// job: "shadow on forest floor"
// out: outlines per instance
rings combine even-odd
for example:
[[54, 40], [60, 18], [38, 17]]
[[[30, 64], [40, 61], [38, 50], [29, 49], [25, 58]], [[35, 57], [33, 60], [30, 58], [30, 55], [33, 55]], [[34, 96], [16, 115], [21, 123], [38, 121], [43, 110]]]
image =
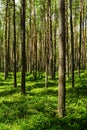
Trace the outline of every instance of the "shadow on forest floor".
[[0, 97], [11, 96], [14, 94], [15, 94], [16, 90], [17, 89], [13, 89], [11, 90], [10, 90], [6, 91], [8, 90], [2, 91], [0, 93]]
[[[82, 75], [81, 76], [81, 77], [75, 79], [75, 88], [67, 88], [67, 103], [66, 101], [67, 115], [63, 118], [59, 118], [57, 115], [57, 108], [58, 88], [58, 84], [57, 80], [53, 81], [49, 80], [49, 84], [47, 90], [44, 87], [44, 81], [42, 78], [41, 80], [39, 79], [35, 81], [32, 81], [26, 77], [27, 84], [26, 87], [27, 94], [26, 92], [25, 96], [21, 96], [21, 94], [19, 94], [20, 90], [19, 91], [20, 84], [16, 89], [12, 88], [12, 84], [8, 82], [12, 79], [11, 74], [10, 76], [10, 80], [8, 78], [8, 81], [3, 84], [3, 81], [0, 81], [1, 84], [2, 82], [2, 88], [0, 92], [0, 99], [1, 97], [0, 104], [0, 130], [16, 130], [14, 129], [21, 130], [87, 130], [87, 81], [86, 74]], [[70, 81], [66, 83], [69, 85]], [[32, 80], [32, 75], [31, 78]], [[5, 86], [6, 83], [6, 88]]]
[[[73, 89], [72, 87], [67, 90], [67, 92], [71, 94], [73, 91], [74, 96], [78, 97], [81, 96], [86, 96], [87, 98], [87, 74], [85, 73], [83, 74], [79, 77], [76, 77], [75, 82], [75, 87]], [[69, 80], [69, 82], [70, 82], [70, 81]]]

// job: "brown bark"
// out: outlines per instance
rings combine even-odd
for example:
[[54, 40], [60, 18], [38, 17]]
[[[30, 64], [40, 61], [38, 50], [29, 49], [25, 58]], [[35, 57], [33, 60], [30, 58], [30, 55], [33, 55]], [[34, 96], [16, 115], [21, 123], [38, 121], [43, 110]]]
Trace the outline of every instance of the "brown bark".
[[81, 63], [81, 50], [82, 46], [81, 48], [82, 40], [82, 2], [80, 0], [80, 23], [79, 27], [80, 25], [79, 38], [79, 49], [78, 62], [78, 75], [80, 76]]
[[71, 68], [72, 82], [72, 87], [74, 87], [74, 38], [73, 31], [73, 27], [72, 14], [72, 0], [70, 0], [70, 24], [71, 38]]
[[68, 0], [66, 0], [66, 9], [65, 7], [66, 11], [66, 73], [69, 78], [69, 45], [68, 41], [69, 37], [68, 32], [69, 32], [68, 25], [68, 5], [67, 7], [68, 3]]
[[54, 38], [53, 51], [53, 79], [55, 79], [56, 67], [56, 38], [57, 26], [57, 22], [56, 9], [56, 0], [55, 1], [55, 5], [54, 6], [55, 10], [54, 14], [55, 13], [54, 17], [55, 21], [54, 26]]
[[33, 56], [34, 59], [34, 78], [36, 81], [37, 73], [37, 36], [36, 23], [36, 15], [35, 4], [35, 0], [34, 2], [34, 34], [33, 45], [34, 49], [33, 47], [34, 51], [33, 50], [34, 56], [33, 54], [34, 58]]
[[21, 56], [22, 60], [22, 71], [21, 84], [21, 94], [25, 94], [25, 74], [26, 66], [26, 62], [25, 49], [25, 0], [21, 0], [21, 44], [22, 54], [22, 58]]
[[8, 75], [8, 56], [7, 52], [8, 54], [7, 44], [8, 40], [7, 39], [7, 23], [8, 19], [7, 21], [8, 9], [8, 0], [6, 0], [6, 8], [5, 12], [6, 10], [5, 19], [5, 59], [4, 68], [5, 76], [4, 74], [5, 81]]
[[65, 86], [66, 86], [65, 83], [65, 0], [59, 0], [59, 82], [58, 97], [58, 111], [59, 117], [61, 117], [65, 116], [65, 91], [66, 93]]
[[49, 50], [49, 72], [52, 80], [53, 78], [53, 47], [52, 34], [52, 26], [51, 13], [51, 0], [48, 0], [48, 10], [47, 8], [48, 12], [48, 36], [49, 40], [48, 38]]
[[16, 29], [15, 18], [16, 20], [15, 13], [15, 0], [13, 0], [13, 34], [14, 32], [13, 41], [13, 63], [14, 73], [13, 71], [14, 75], [14, 87], [17, 87], [16, 72]]

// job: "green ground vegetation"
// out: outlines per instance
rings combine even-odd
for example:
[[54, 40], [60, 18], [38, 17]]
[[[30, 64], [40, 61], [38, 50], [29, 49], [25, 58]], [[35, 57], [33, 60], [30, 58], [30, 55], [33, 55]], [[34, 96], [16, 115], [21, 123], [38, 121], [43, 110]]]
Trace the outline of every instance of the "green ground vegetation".
[[17, 88], [13, 88], [13, 74], [9, 72], [8, 78], [5, 82], [4, 79], [4, 74], [0, 72], [0, 130], [87, 130], [87, 71], [83, 71], [85, 72], [82, 72], [80, 77], [78, 77], [77, 71], [75, 74], [75, 88], [71, 88], [71, 77], [67, 79], [66, 88], [67, 86], [66, 95], [66, 116], [63, 118], [58, 118], [57, 112], [58, 92], [58, 78], [53, 81], [49, 78], [48, 88], [46, 89], [44, 86], [44, 74], [42, 74], [38, 77], [36, 81], [34, 81], [33, 76], [32, 74], [27, 73], [26, 76], [26, 94], [22, 96], [20, 92], [20, 89], [21, 73], [17, 73], [17, 78], [18, 86]]

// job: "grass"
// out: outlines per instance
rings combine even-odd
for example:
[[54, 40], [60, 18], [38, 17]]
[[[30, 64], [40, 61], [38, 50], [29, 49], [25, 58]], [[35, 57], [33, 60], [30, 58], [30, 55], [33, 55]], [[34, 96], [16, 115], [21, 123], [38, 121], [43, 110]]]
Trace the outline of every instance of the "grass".
[[20, 91], [20, 73], [17, 74], [17, 78], [18, 86], [17, 88], [13, 88], [13, 76], [10, 72], [8, 78], [5, 82], [4, 79], [4, 74], [0, 72], [0, 130], [87, 130], [87, 71], [81, 73], [80, 79], [77, 75], [77, 73], [75, 73], [75, 88], [71, 88], [71, 76], [68, 80], [68, 77], [67, 80], [66, 87], [67, 85], [66, 97], [66, 116], [63, 118], [58, 118], [57, 113], [57, 106], [58, 94], [57, 96], [58, 91], [58, 87], [57, 83], [58, 83], [57, 79], [53, 81], [49, 78], [49, 86], [46, 90], [44, 87], [44, 77], [43, 73], [36, 81], [34, 81], [32, 73], [30, 76], [27, 72], [26, 77], [26, 92], [25, 96], [21, 96]]

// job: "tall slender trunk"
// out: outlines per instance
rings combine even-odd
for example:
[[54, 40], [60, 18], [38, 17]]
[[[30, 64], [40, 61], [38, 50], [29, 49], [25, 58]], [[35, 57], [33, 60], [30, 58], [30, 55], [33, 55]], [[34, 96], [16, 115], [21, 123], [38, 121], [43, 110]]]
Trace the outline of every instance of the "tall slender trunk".
[[70, 24], [71, 38], [71, 68], [72, 82], [72, 87], [74, 87], [74, 38], [73, 31], [73, 27], [72, 14], [72, 0], [70, 0]]
[[14, 75], [14, 87], [17, 87], [16, 72], [16, 29], [15, 18], [16, 20], [15, 13], [15, 0], [13, 0], [13, 30], [14, 34], [13, 39], [13, 61], [14, 73], [13, 71]]
[[55, 79], [56, 66], [56, 26], [54, 29], [54, 56], [53, 69], [53, 79]]
[[4, 64], [4, 68], [5, 76], [4, 74], [5, 81], [8, 75], [8, 56], [7, 51], [8, 53], [7, 49], [8, 51], [7, 46], [7, 20], [8, 8], [8, 0], [6, 0], [6, 8], [5, 12], [6, 10], [5, 19], [5, 57], [4, 61], [5, 60]]
[[82, 33], [83, 31], [82, 35], [83, 39], [82, 37], [82, 46], [83, 44], [82, 53], [82, 69], [85, 70], [86, 64], [85, 58], [86, 59], [85, 55], [86, 51], [86, 47], [85, 34], [85, 5], [83, 5], [83, 11], [82, 9], [83, 14], [82, 19], [83, 22]]
[[[46, 29], [45, 36], [45, 88], [48, 87], [48, 74], [49, 60], [49, 26], [48, 25], [49, 21], [48, 23], [49, 19], [48, 21], [49, 18], [48, 5], [47, 3], [47, 15], [46, 13], [47, 16], [45, 16], [45, 24]], [[47, 20], [46, 18], [47, 17]]]
[[8, 48], [7, 46], [8, 50], [7, 52], [8, 54], [8, 71], [12, 70], [11, 69], [11, 67], [10, 63], [11, 65], [10, 60], [10, 49], [11, 51], [10, 43], [10, 39], [11, 27], [11, 22], [10, 13], [10, 9], [7, 11], [9, 11], [8, 14], [9, 15], [8, 22], [8, 46], [7, 44]]
[[48, 35], [46, 35], [46, 34], [48, 34], [48, 28], [47, 26], [46, 30], [47, 28], [47, 33], [46, 33], [45, 34], [45, 88], [49, 87], [48, 86], [48, 65], [49, 61], [48, 56], [49, 50], [48, 37], [47, 38]]
[[81, 0], [80, 2], [80, 25], [79, 38], [79, 49], [78, 62], [78, 75], [80, 76], [81, 63], [81, 49], [82, 37], [82, 11]]
[[48, 42], [49, 46], [49, 72], [52, 80], [53, 78], [53, 47], [52, 34], [52, 26], [51, 13], [51, 0], [48, 0], [48, 24], [49, 32], [48, 30], [49, 34], [48, 32], [49, 42], [48, 40], [49, 44]]
[[21, 84], [21, 94], [25, 94], [25, 74], [26, 66], [26, 62], [25, 49], [25, 0], [21, 0], [21, 44], [22, 54], [22, 58], [21, 56], [22, 60], [22, 71]]
[[34, 39], [33, 40], [34, 50], [33, 54], [34, 52], [34, 58], [33, 56], [34, 60], [34, 78], [36, 81], [37, 73], [37, 36], [36, 23], [36, 13], [35, 4], [35, 0], [34, 1]]
[[65, 85], [66, 87], [65, 82], [65, 47], [66, 49], [65, 43], [66, 45], [65, 38], [65, 0], [59, 0], [59, 82], [58, 97], [58, 111], [59, 117], [61, 117], [65, 116], [65, 101], [66, 95], [65, 97], [66, 93], [66, 89]]
[[33, 28], [32, 23], [32, 16], [31, 18], [32, 14], [32, 0], [29, 0], [29, 9], [30, 7], [29, 16], [29, 20], [30, 18], [29, 23], [29, 41], [28, 45], [29, 43], [28, 48], [29, 48], [28, 53], [29, 59], [28, 60], [29, 64], [28, 62], [28, 67], [29, 73], [32, 73], [32, 64], [33, 66], [32, 61], [33, 58], [30, 56], [33, 55], [33, 47], [32, 43], [33, 45], [32, 38], [32, 26]]
[[68, 38], [69, 40], [68, 34], [68, 30], [69, 32], [68, 27], [68, 5], [67, 7], [68, 3], [68, 0], [66, 0], [66, 9], [65, 7], [66, 11], [66, 73], [69, 78], [69, 49]]
[[56, 9], [56, 0], [55, 1], [55, 5], [54, 6], [55, 10], [54, 14], [55, 12], [54, 20], [55, 18], [54, 31], [54, 43], [53, 46], [54, 44], [53, 49], [53, 79], [55, 79], [56, 67], [56, 38], [57, 26], [57, 22]]

